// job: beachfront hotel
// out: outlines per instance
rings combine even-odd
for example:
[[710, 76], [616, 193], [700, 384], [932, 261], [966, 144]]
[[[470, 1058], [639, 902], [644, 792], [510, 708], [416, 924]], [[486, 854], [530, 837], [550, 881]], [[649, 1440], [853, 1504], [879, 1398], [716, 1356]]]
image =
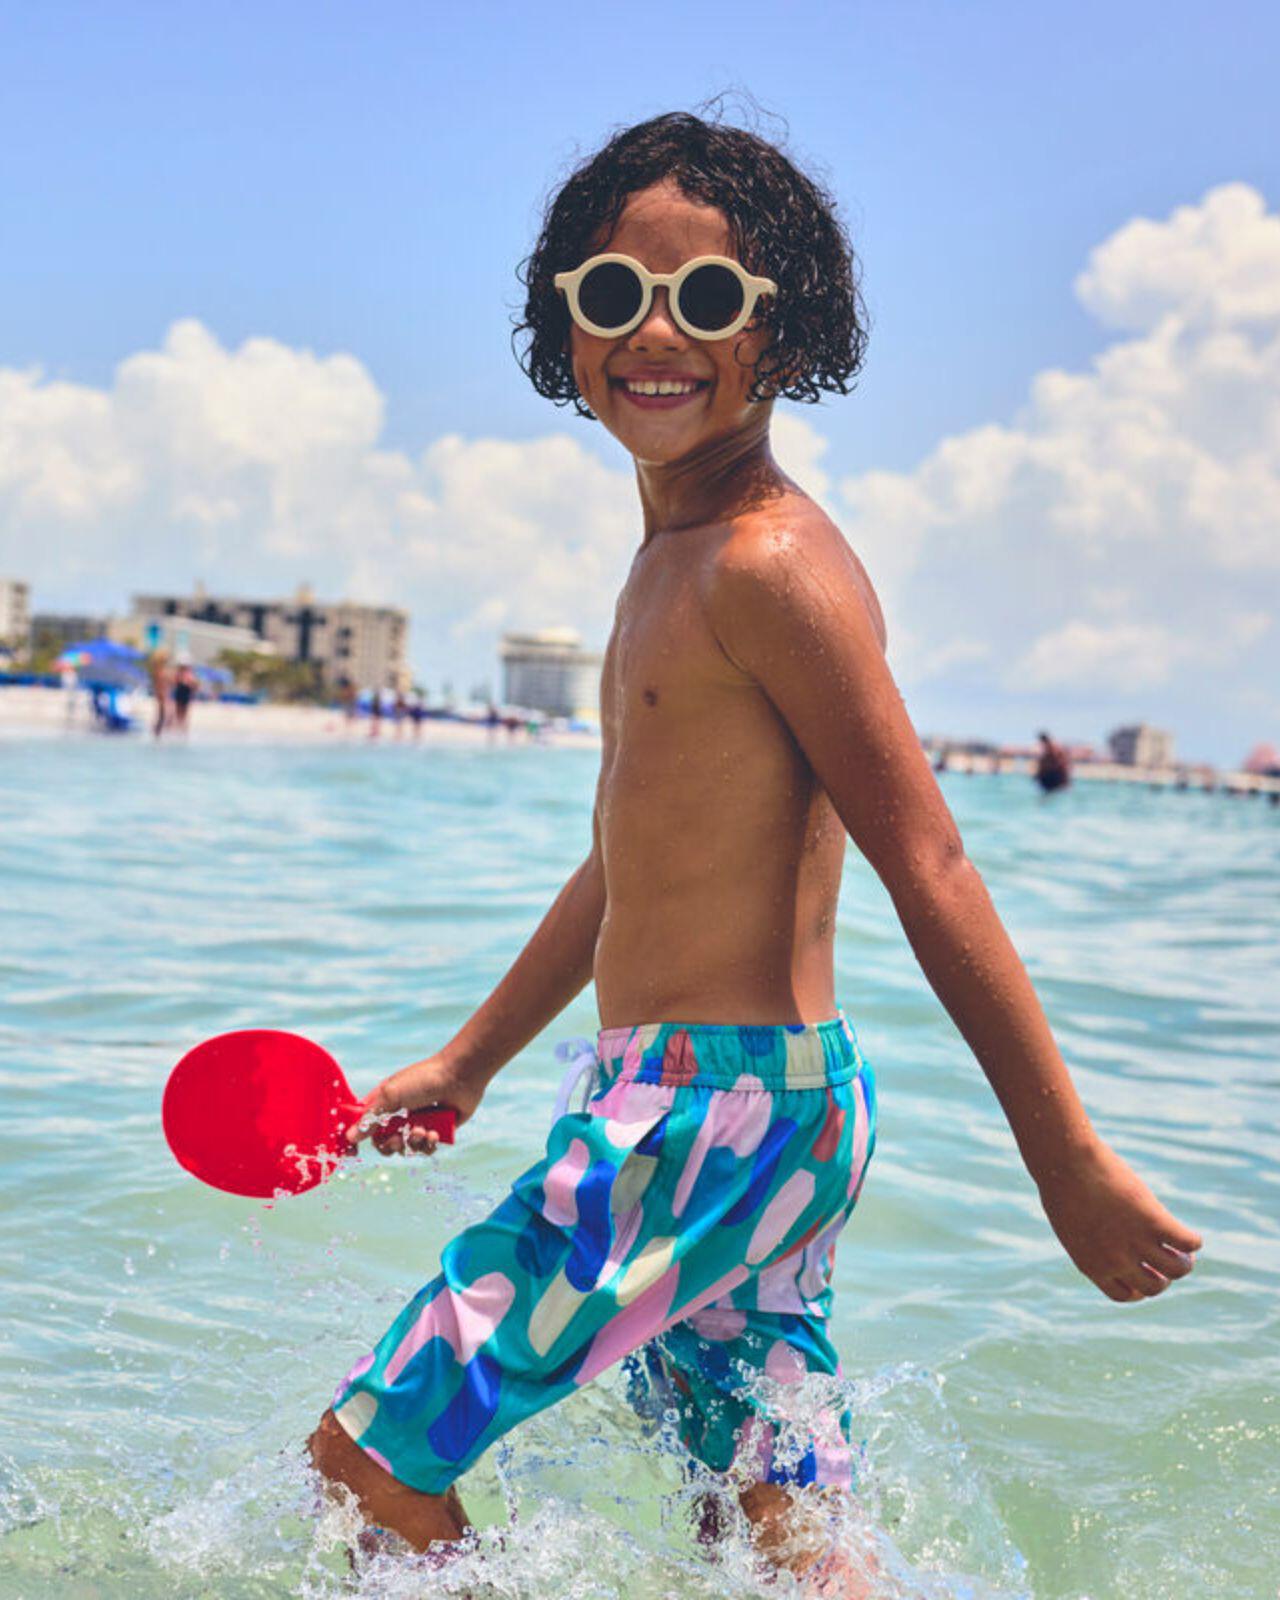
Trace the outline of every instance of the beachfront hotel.
[[1168, 768], [1174, 765], [1175, 740], [1172, 733], [1143, 723], [1115, 728], [1108, 736], [1108, 745], [1114, 762], [1121, 765], [1148, 768]]
[[503, 675], [503, 702], [544, 713], [593, 721], [598, 717], [600, 672], [603, 658], [600, 653], [582, 649], [579, 633], [568, 627], [553, 627], [530, 633], [508, 632], [502, 635], [500, 647]]
[[313, 665], [324, 687], [336, 688], [344, 678], [359, 688], [395, 687], [407, 681], [408, 613], [397, 608], [369, 606], [349, 601], [317, 602], [310, 586], [302, 585], [292, 599], [254, 599], [209, 595], [199, 583], [191, 596], [134, 595], [133, 614], [163, 628], [167, 619], [179, 619], [239, 630], [243, 638], [270, 646], [284, 660]]

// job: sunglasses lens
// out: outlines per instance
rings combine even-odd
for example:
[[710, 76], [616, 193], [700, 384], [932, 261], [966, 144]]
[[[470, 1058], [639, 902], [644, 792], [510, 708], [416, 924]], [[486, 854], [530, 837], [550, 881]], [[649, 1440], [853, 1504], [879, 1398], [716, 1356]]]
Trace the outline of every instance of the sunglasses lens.
[[744, 303], [745, 289], [739, 277], [727, 268], [715, 263], [696, 268], [683, 282], [680, 288], [680, 309], [686, 320], [693, 326], [705, 332], [717, 332], [729, 326], [741, 313]]
[[640, 280], [631, 268], [621, 263], [613, 262], [594, 267], [583, 278], [577, 291], [580, 310], [590, 322], [601, 328], [615, 328], [623, 326], [634, 317], [640, 308], [643, 290]]

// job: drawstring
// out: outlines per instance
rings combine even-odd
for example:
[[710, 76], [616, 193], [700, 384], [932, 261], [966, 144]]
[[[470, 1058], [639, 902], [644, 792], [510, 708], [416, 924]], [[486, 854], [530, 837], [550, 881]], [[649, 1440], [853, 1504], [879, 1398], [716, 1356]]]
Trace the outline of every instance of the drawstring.
[[595, 1090], [600, 1065], [594, 1041], [583, 1036], [556, 1043], [555, 1053], [558, 1060], [571, 1062], [564, 1075], [556, 1101], [553, 1120], [557, 1120], [568, 1113], [573, 1096], [585, 1082], [586, 1088], [580, 1109], [584, 1109]]

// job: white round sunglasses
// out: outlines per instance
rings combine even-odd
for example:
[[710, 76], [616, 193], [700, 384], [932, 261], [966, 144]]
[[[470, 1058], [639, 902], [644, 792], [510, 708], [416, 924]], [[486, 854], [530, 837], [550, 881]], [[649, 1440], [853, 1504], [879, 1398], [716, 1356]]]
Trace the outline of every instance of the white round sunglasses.
[[777, 286], [771, 279], [750, 275], [735, 259], [712, 255], [692, 258], [671, 274], [655, 274], [625, 254], [607, 253], [591, 257], [572, 271], [555, 274], [554, 286], [566, 294], [571, 315], [578, 326], [597, 337], [618, 338], [636, 329], [648, 314], [655, 287], [667, 287], [673, 319], [685, 333], [698, 340], [720, 340], [738, 333], [751, 318], [760, 295], [777, 295]]

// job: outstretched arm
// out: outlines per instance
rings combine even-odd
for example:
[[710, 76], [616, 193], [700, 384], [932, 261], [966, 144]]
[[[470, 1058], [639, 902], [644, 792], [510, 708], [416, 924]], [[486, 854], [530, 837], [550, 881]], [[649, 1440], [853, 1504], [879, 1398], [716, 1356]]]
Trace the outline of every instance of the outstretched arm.
[[976, 1056], [1001, 1105], [1054, 1230], [1076, 1266], [1113, 1300], [1155, 1295], [1189, 1271], [1202, 1239], [1164, 1208], [1141, 1179], [1097, 1136], [1079, 1099], [1030, 980], [965, 849], [890, 672], [858, 584], [851, 552], [835, 528], [817, 517], [798, 530], [753, 530], [724, 546], [707, 599], [712, 623], [728, 659], [760, 685], [797, 740], [856, 844], [883, 882], [926, 977]]
[[[437, 1104], [453, 1107], [462, 1123], [473, 1115], [491, 1078], [563, 1010], [592, 978], [596, 942], [607, 902], [597, 816], [593, 821], [593, 851], [566, 883], [502, 981], [442, 1050], [389, 1076], [364, 1100], [365, 1111], [376, 1115]], [[352, 1142], [369, 1132], [384, 1152], [403, 1148], [400, 1134], [386, 1138], [367, 1126], [358, 1136], [355, 1128], [347, 1130]], [[411, 1134], [411, 1145], [429, 1151], [435, 1148], [435, 1134]]]

